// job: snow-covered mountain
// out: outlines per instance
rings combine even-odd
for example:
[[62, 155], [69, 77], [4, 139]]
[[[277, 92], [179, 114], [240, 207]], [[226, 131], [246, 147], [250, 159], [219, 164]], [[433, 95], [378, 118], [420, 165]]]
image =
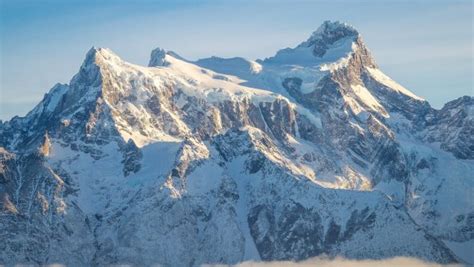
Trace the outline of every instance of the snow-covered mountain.
[[162, 49], [153, 50], [148, 68], [128, 63], [108, 49], [91, 48], [78, 72], [68, 84], [57, 84], [30, 113], [0, 124], [0, 236], [0, 263], [63, 263], [74, 266], [119, 264], [189, 266], [211, 263], [232, 264], [248, 260], [300, 260], [323, 254], [358, 259], [376, 259], [405, 255], [439, 263], [473, 262], [474, 228], [474, 98], [468, 95], [448, 103], [440, 110], [433, 109], [428, 103], [388, 77], [379, 69], [357, 30], [347, 24], [327, 21], [297, 47], [280, 50], [271, 58], [253, 61], [242, 58], [206, 58], [194, 62]]

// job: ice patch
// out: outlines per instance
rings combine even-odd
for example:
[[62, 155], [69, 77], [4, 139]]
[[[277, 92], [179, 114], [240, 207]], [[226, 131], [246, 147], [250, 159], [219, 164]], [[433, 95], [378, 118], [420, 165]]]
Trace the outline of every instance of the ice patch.
[[424, 99], [417, 96], [387, 76], [381, 71], [379, 69], [367, 67], [366, 68], [370, 74], [375, 80], [384, 85], [400, 93], [420, 101], [424, 101]]

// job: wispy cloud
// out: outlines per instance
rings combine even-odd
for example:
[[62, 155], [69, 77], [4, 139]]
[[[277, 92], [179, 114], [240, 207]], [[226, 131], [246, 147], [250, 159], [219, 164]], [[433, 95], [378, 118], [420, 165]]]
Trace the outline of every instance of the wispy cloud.
[[[298, 262], [286, 261], [260, 262], [250, 261], [237, 264], [233, 266], [240, 267], [287, 267], [285, 266], [310, 267], [316, 266], [323, 267], [369, 267], [392, 266], [428, 267], [457, 266], [462, 266], [460, 265], [443, 265], [424, 261], [419, 259], [406, 257], [397, 257], [388, 259], [374, 260], [357, 260], [347, 259], [339, 257], [331, 259], [326, 257], [316, 257], [307, 260]], [[226, 265], [207, 265], [210, 266], [228, 266]]]

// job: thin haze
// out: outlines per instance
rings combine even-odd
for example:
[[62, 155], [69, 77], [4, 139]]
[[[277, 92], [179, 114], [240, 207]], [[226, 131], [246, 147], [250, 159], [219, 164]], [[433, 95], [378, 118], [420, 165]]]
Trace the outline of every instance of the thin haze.
[[[424, 261], [420, 259], [407, 257], [398, 257], [386, 259], [374, 260], [363, 260], [347, 259], [339, 257], [332, 259], [323, 256], [319, 256], [298, 262], [283, 261], [267, 262], [245, 262], [235, 265], [237, 267], [310, 267], [314, 266], [323, 267], [368, 267], [391, 266], [396, 266], [400, 267], [404, 266], [415, 267], [461, 267], [461, 265], [442, 265]], [[215, 267], [221, 267], [223, 265], [215, 265]], [[211, 265], [208, 267], [214, 267]]]
[[224, 57], [241, 56], [252, 59], [272, 56], [278, 49], [294, 46], [306, 39], [324, 20], [340, 20], [353, 25], [361, 32], [366, 43], [383, 71], [400, 83], [438, 108], [448, 101], [463, 95], [473, 95], [473, 1], [271, 1], [110, 1], [72, 0], [68, 1], [50, 0], [37, 1], [1, 0], [0, 36], [1, 40], [0, 119], [8, 119], [15, 115], [25, 115], [56, 82], [67, 83], [77, 71], [87, 51], [93, 46], [108, 47], [126, 60], [138, 64], [146, 64], [151, 50], [156, 47], [172, 50], [190, 60], [214, 55]]

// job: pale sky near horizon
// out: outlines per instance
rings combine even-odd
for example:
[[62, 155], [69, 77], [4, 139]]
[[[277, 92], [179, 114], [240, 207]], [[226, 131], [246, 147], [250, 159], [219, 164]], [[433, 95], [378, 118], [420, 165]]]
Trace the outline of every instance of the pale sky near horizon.
[[416, 94], [428, 100], [432, 106], [439, 108], [446, 102], [464, 95], [473, 95], [474, 62], [473, 57], [473, 1], [377, 1], [373, 0], [357, 1], [342, 0], [330, 1], [249, 1], [245, 0], [215, 1], [85, 0], [60, 1], [56, 0], [0, 0], [0, 120], [10, 119], [14, 115], [24, 115], [36, 105], [56, 82], [67, 83], [78, 70], [88, 50], [93, 46], [110, 48], [125, 60], [137, 64], [146, 65], [151, 51], [155, 46], [171, 50], [190, 60], [212, 56], [230, 57], [237, 56], [253, 59], [269, 57], [282, 48], [293, 47], [306, 39], [325, 20], [340, 20], [353, 25], [361, 34], [381, 69], [395, 80]]

